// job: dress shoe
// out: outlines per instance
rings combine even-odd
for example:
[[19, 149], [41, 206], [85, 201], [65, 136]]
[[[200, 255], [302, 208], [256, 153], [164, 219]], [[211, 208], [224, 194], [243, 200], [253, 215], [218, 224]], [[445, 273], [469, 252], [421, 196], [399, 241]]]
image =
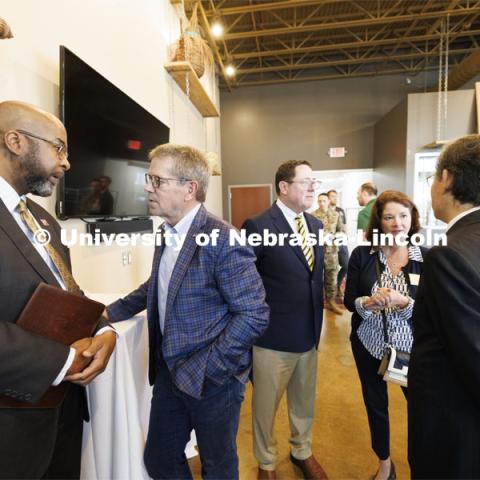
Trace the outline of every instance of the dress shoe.
[[[393, 462], [391, 462], [390, 470], [387, 480], [396, 480], [396, 473], [395, 466]], [[378, 473], [378, 469], [377, 472], [369, 479], [371, 480], [375, 480], [376, 477]]]
[[258, 469], [257, 480], [275, 480], [277, 479], [275, 470], [265, 470], [259, 467]]
[[339, 307], [335, 302], [334, 300], [327, 300], [325, 307], [327, 309], [338, 315], [342, 315], [344, 312], [344, 310]]
[[296, 458], [290, 454], [290, 459], [292, 463], [301, 469], [305, 480], [329, 480], [325, 472], [321, 466], [317, 461], [313, 455], [304, 460], [300, 460]]

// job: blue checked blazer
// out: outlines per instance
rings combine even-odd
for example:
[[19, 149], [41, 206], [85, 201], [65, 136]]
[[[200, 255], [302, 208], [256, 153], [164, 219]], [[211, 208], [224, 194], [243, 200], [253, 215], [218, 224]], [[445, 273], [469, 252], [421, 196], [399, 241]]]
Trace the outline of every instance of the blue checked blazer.
[[[268, 326], [269, 308], [265, 301], [265, 291], [260, 277], [255, 266], [255, 256], [249, 246], [229, 245], [229, 232], [232, 226], [208, 213], [202, 204], [193, 221], [177, 260], [170, 281], [166, 307], [163, 336], [159, 327], [158, 302], [158, 271], [163, 248], [157, 246], [154, 257], [151, 276], [145, 283], [127, 296], [108, 306], [109, 319], [113, 322], [126, 319], [147, 308], [150, 354], [149, 369], [149, 380], [153, 385], [156, 375], [156, 350], [160, 349], [175, 384], [182, 391], [195, 398], [201, 398], [204, 379], [208, 378], [218, 384], [224, 384], [234, 375], [242, 382], [247, 381], [251, 365], [251, 347]], [[217, 245], [198, 246], [195, 240], [196, 235], [202, 233], [210, 234], [215, 228], [219, 230]]]

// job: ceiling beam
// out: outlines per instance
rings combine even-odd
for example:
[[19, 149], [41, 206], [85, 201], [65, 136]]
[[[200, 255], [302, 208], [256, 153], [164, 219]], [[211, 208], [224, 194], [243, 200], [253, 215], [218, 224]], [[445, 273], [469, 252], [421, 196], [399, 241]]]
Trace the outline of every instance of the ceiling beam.
[[[297, 64], [279, 65], [267, 67], [257, 67], [237, 69], [238, 74], [250, 74], [289, 70], [309, 69], [318, 68], [331, 67], [343, 65], [370, 64], [368, 63], [388, 62], [434, 56], [438, 57], [438, 51], [432, 51], [430, 52], [412, 53], [406, 54], [386, 55], [371, 57], [364, 57], [352, 59], [333, 60], [329, 61], [307, 63]], [[464, 55], [472, 51], [470, 49], [459, 49], [455, 50], [450, 50], [449, 54], [453, 56], [456, 55]]]
[[239, 86], [247, 86], [266, 85], [284, 83], [315, 81], [357, 77], [388, 75], [400, 73], [419, 73], [431, 70], [437, 70], [438, 66], [427, 67], [402, 69], [380, 70], [365, 72], [361, 72], [349, 74], [332, 74], [308, 77], [298, 77], [291, 79], [280, 80], [278, 79], [254, 81], [240, 81], [236, 84]]
[[[323, 23], [329, 20], [335, 21], [348, 20], [360, 20], [366, 17], [359, 11], [348, 11], [348, 13], [342, 13], [324, 12], [318, 13], [320, 7], [313, 10], [312, 9], [313, 15], [308, 19], [310, 23]], [[395, 14], [413, 14], [427, 11], [422, 3], [421, 5], [412, 5], [408, 7], [406, 12], [405, 7], [395, 7], [393, 10], [392, 7], [382, 9], [377, 16], [378, 18], [390, 15], [391, 16]], [[269, 16], [257, 22], [259, 28], [264, 29], [277, 26], [278, 22], [273, 21]], [[206, 16], [210, 18], [218, 14], [217, 11], [212, 9]], [[238, 16], [242, 18], [243, 14]], [[434, 10], [437, 11], [438, 7]]]
[[251, 30], [242, 32], [232, 33], [225, 35], [225, 41], [258, 36], [273, 36], [289, 34], [345, 28], [352, 28], [404, 22], [416, 20], [447, 17], [448, 15], [453, 16], [465, 16], [471, 14], [480, 13], [480, 7], [467, 8], [444, 10], [429, 12], [373, 18], [335, 22], [328, 22], [312, 25], [306, 25], [295, 27], [283, 27], [252, 31]]
[[[398, 27], [393, 30], [387, 25], [377, 29], [359, 30], [356, 32], [349, 29], [338, 30], [335, 34], [322, 32], [318, 36], [313, 32], [306, 33], [304, 36], [296, 36], [298, 43], [297, 47], [303, 46], [307, 41], [312, 46], [323, 42], [327, 42], [331, 44], [343, 42], [350, 42], [356, 40], [361, 41], [374, 40], [376, 35], [386, 29], [401, 39], [406, 36], [410, 37], [418, 35], [426, 35], [425, 28], [425, 24], [417, 26], [407, 35], [408, 27]], [[261, 44], [269, 48], [274, 48], [279, 43], [283, 43], [280, 37], [265, 37]], [[249, 38], [231, 42], [232, 47], [241, 44], [248, 51], [254, 43], [254, 38]], [[450, 32], [458, 30], [465, 31], [470, 29], [461, 28], [461, 22], [456, 22], [451, 27]], [[440, 35], [440, 32], [435, 32], [434, 35]], [[467, 20], [470, 22], [477, 17]], [[259, 24], [257, 20], [257, 28], [259, 28]], [[285, 48], [289, 48], [285, 44]], [[480, 24], [474, 26], [480, 26]]]
[[[288, 0], [284, 1], [280, 1], [272, 2], [241, 6], [237, 7], [219, 8], [215, 9], [215, 13], [225, 16], [262, 11], [269, 11], [281, 9], [301, 7], [312, 5], [323, 5], [335, 3], [344, 3], [345, 0]], [[207, 15], [213, 15], [213, 12], [209, 11], [208, 10]]]
[[[426, 34], [430, 34], [432, 33], [441, 25], [442, 19], [438, 19], [427, 31]], [[459, 0], [452, 0], [447, 8], [449, 9], [455, 7], [461, 1]]]
[[[238, 59], [264, 57], [309, 53], [318, 52], [335, 51], [341, 49], [358, 48], [362, 48], [374, 46], [381, 46], [400, 43], [411, 42], [419, 42], [427, 40], [439, 39], [442, 35], [440, 32], [428, 35], [421, 35], [403, 38], [399, 37], [393, 37], [385, 39], [361, 41], [327, 44], [305, 47], [260, 51], [262, 52], [253, 52], [237, 53], [232, 55], [232, 59]], [[467, 37], [480, 34], [480, 30], [471, 30], [462, 32], [455, 32], [456, 38]]]

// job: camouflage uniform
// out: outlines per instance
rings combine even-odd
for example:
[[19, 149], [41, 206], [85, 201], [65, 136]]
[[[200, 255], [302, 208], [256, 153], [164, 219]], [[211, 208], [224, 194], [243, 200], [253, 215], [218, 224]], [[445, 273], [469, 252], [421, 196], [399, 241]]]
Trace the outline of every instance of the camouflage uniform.
[[[326, 298], [328, 300], [334, 300], [337, 292], [337, 273], [339, 265], [338, 258], [338, 247], [336, 246], [324, 245], [325, 284]], [[338, 212], [330, 208], [325, 212], [318, 209], [313, 212], [313, 215], [319, 219], [323, 224], [324, 236], [328, 234], [334, 235], [343, 231], [343, 224], [340, 216]]]

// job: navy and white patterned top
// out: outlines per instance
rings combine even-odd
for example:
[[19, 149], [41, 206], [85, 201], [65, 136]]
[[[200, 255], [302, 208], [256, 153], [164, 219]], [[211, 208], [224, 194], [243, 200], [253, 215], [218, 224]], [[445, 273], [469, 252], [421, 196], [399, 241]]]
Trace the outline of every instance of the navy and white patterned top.
[[[361, 306], [362, 297], [358, 297], [355, 301], [355, 309], [362, 319], [357, 331], [358, 338], [373, 357], [379, 359], [383, 357], [385, 347], [382, 315], [380, 311], [368, 311]], [[390, 343], [396, 350], [410, 352], [413, 340], [411, 319], [414, 305], [414, 299], [410, 297], [406, 307], [402, 308], [396, 307], [385, 309], [388, 335]], [[379, 253], [380, 260], [384, 267], [381, 277], [382, 288], [391, 288], [405, 296], [409, 296], [409, 290], [403, 269], [396, 276], [391, 272], [382, 249]], [[423, 257], [420, 248], [416, 246], [408, 246], [408, 259], [417, 262], [423, 262]], [[379, 288], [378, 282], [374, 281], [370, 295], [374, 295]], [[372, 249], [369, 254], [375, 255], [376, 251]]]

